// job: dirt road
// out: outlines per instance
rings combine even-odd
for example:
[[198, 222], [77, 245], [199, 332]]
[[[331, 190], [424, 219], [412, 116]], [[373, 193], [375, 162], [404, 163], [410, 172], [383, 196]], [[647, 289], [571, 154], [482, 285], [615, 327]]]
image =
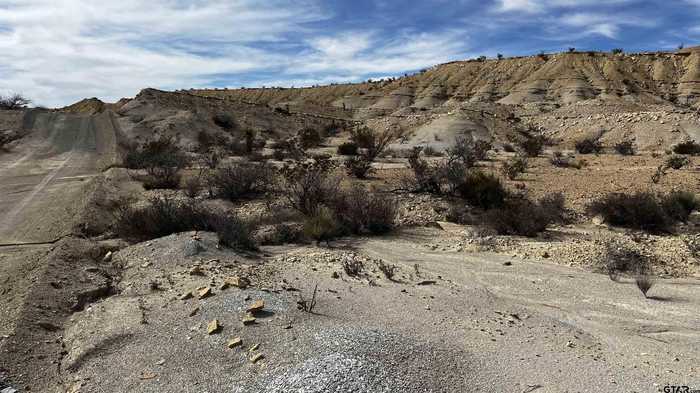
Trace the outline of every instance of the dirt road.
[[25, 114], [25, 126], [31, 129], [30, 135], [17, 149], [0, 157], [0, 244], [52, 241], [69, 230], [81, 186], [85, 181], [98, 173], [102, 167], [108, 166], [115, 157], [116, 135], [110, 112], [94, 116], [85, 116], [33, 111]]

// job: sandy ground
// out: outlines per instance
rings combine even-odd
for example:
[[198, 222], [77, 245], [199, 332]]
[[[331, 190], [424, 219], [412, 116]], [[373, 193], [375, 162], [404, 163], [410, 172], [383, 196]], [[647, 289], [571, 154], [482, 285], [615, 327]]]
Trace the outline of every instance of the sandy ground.
[[[214, 235], [199, 233], [200, 241], [192, 240], [193, 233], [175, 235], [126, 248], [114, 255], [113, 263], [122, 266], [121, 294], [93, 303], [67, 320], [62, 340], [66, 353], [59, 368], [66, 388], [82, 392], [130, 391], [135, 392], [358, 392], [462, 392], [466, 391], [541, 392], [657, 391], [667, 384], [698, 386], [700, 285], [694, 280], [662, 280], [651, 291], [652, 298], [644, 299], [631, 281], [613, 282], [606, 276], [550, 263], [535, 263], [492, 254], [434, 251], [424, 246], [445, 234], [437, 229], [413, 229], [386, 238], [356, 239], [336, 243], [332, 248], [298, 247], [267, 247], [261, 259], [216, 250]], [[257, 299], [265, 300], [265, 309], [254, 325], [244, 326], [241, 321], [247, 306]], [[231, 275], [250, 276], [253, 286], [247, 290], [219, 287]], [[318, 303], [312, 314], [295, 309], [300, 296], [308, 300], [318, 284]], [[348, 258], [364, 263], [360, 277], [349, 277], [341, 265]], [[210, 286], [213, 296], [181, 300], [182, 293]], [[400, 268], [391, 282], [377, 268], [379, 260]], [[207, 324], [216, 318], [222, 327], [216, 334], [207, 335]], [[231, 349], [225, 345], [232, 337], [241, 337], [243, 346]], [[265, 357], [254, 364], [249, 359], [257, 352]], [[196, 264], [203, 275], [189, 274]]]

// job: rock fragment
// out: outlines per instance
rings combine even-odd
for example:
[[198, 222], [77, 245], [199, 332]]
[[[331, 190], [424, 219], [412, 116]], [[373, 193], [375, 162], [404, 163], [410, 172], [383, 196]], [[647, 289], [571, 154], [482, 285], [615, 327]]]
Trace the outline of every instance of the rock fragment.
[[242, 340], [240, 337], [236, 337], [227, 341], [227, 347], [230, 348], [235, 348], [241, 346], [242, 346]]
[[221, 327], [217, 319], [213, 319], [215, 320], [210, 321], [207, 326], [207, 333], [210, 335], [214, 334], [220, 331]]

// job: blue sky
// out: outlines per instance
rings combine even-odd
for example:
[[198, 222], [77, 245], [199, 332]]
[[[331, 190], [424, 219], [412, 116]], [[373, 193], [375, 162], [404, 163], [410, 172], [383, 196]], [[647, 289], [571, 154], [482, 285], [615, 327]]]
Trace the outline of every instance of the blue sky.
[[606, 50], [619, 47], [628, 51], [673, 50], [680, 44], [691, 45], [700, 44], [700, 0], [429, 0], [412, 2], [397, 0], [316, 1], [312, 0], [118, 0], [0, 0], [0, 92], [22, 92], [40, 105], [61, 106], [93, 95], [107, 101], [134, 95], [145, 86], [166, 89], [201, 87], [303, 86], [336, 82], [351, 82], [398, 75], [448, 61], [501, 53], [509, 56], [561, 51], [569, 47], [585, 50]]

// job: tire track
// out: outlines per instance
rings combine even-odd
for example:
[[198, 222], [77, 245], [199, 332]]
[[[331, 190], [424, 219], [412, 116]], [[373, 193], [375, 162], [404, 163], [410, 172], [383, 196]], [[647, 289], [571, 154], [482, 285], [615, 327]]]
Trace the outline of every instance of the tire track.
[[[13, 238], [10, 232], [17, 222], [19, 216], [35, 198], [46, 189], [46, 188], [71, 161], [75, 153], [76, 149], [87, 136], [88, 129], [90, 122], [90, 118], [85, 118], [81, 120], [80, 129], [77, 136], [73, 142], [73, 149], [68, 151], [67, 155], [56, 167], [49, 171], [45, 177], [30, 191], [28, 195], [21, 199], [5, 216], [0, 219], [0, 238]], [[58, 133], [57, 131], [58, 127], [54, 127], [51, 140], [56, 138]], [[30, 152], [29, 156], [33, 155]]]

